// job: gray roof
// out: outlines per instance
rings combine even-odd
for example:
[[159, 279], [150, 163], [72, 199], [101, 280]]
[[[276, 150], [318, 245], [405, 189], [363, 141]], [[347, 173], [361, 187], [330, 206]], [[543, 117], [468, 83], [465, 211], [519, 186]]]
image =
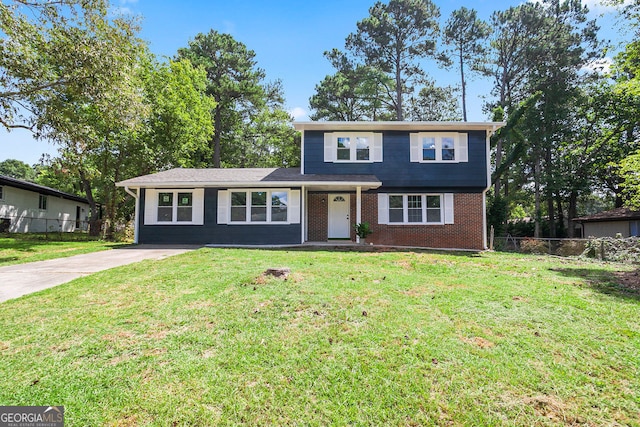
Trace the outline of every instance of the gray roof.
[[621, 207], [612, 210], [600, 212], [593, 215], [576, 218], [574, 218], [574, 221], [581, 222], [591, 222], [614, 221], [619, 221], [640, 219], [640, 211], [635, 211], [628, 208]]
[[482, 130], [495, 131], [506, 124], [505, 122], [465, 122], [443, 121], [379, 121], [311, 121], [307, 122], [294, 122], [293, 124], [295, 129], [300, 131], [309, 130], [334, 131], [373, 131], [394, 130], [417, 131], [461, 131]]
[[89, 203], [87, 199], [83, 197], [61, 191], [48, 187], [26, 181], [3, 175], [0, 175], [0, 185], [18, 188], [25, 190], [36, 192], [40, 194], [52, 196], [88, 204]]
[[137, 187], [162, 187], [199, 186], [203, 187], [228, 186], [245, 186], [304, 185], [328, 185], [332, 184], [341, 185], [347, 184], [367, 186], [374, 189], [382, 184], [375, 175], [335, 175], [301, 174], [300, 168], [219, 168], [199, 169], [177, 168], [161, 172], [129, 179], [117, 183], [118, 186]]

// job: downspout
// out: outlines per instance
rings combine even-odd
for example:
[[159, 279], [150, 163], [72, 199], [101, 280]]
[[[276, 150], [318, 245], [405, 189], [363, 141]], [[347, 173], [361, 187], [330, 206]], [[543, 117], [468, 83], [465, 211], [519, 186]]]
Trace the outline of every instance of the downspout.
[[491, 186], [491, 169], [490, 146], [490, 137], [494, 134], [496, 130], [495, 124], [492, 129], [487, 129], [486, 134], [486, 148], [485, 146], [486, 154], [486, 161], [487, 175], [486, 188], [483, 190], [482, 195], [483, 213], [482, 211], [483, 219], [483, 244], [484, 250], [488, 249], [487, 222], [487, 210], [486, 195]]
[[307, 226], [306, 200], [306, 190], [305, 186], [301, 186], [300, 203], [300, 207], [301, 211], [300, 215], [301, 221], [301, 244], [305, 244], [305, 238], [307, 234], [306, 230]]
[[132, 196], [135, 200], [134, 227], [134, 244], [138, 244], [139, 232], [139, 194], [134, 192], [130, 190], [128, 186], [124, 186], [125, 192]]
[[[361, 186], [357, 186], [356, 189], [356, 224], [360, 224], [362, 220], [361, 217]], [[361, 237], [356, 234], [356, 243], [360, 243], [360, 238]]]

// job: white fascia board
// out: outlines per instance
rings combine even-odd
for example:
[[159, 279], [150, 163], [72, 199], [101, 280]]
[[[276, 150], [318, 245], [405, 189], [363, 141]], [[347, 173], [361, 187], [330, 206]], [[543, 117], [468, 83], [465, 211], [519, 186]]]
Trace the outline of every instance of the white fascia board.
[[[144, 188], [163, 189], [186, 188], [261, 188], [304, 187], [317, 186], [339, 187], [349, 186], [354, 188], [358, 186], [365, 187], [372, 189], [380, 187], [382, 183], [378, 181], [374, 182], [340, 181], [306, 181], [302, 182], [288, 181], [275, 181], [263, 182], [259, 181], [239, 182], [232, 181], [214, 182], [198, 182], [194, 181], [176, 182], [155, 182], [139, 183], [135, 186], [126, 185], [130, 188]], [[125, 187], [118, 182], [117, 186]]]
[[294, 128], [299, 131], [310, 130], [352, 130], [356, 131], [361, 130], [407, 130], [412, 131], [421, 130], [425, 131], [434, 130], [454, 130], [458, 131], [473, 130], [484, 130], [495, 131], [506, 124], [505, 122], [452, 122], [448, 121], [438, 122], [406, 122], [390, 121], [368, 122], [360, 122], [326, 121], [324, 122], [294, 122]]

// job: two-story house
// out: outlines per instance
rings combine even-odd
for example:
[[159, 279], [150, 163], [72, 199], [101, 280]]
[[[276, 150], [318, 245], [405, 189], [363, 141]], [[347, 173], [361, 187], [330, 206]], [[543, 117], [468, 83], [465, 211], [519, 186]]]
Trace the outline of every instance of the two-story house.
[[486, 194], [490, 181], [489, 137], [504, 123], [434, 122], [298, 122], [293, 125], [302, 133], [301, 168], [222, 169], [174, 169], [117, 183], [136, 199], [135, 239], [140, 243], [214, 244], [223, 245], [288, 245], [336, 240], [359, 240], [354, 232], [354, 224], [368, 222], [374, 232], [366, 240], [372, 244], [440, 248], [481, 249], [486, 247]]

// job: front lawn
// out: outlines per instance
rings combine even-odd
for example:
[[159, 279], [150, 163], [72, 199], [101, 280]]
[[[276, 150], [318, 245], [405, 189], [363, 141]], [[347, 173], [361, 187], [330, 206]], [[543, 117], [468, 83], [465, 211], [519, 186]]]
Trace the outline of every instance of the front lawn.
[[[633, 267], [518, 254], [296, 250], [203, 249], [160, 261], [146, 261], [88, 276], [49, 290], [0, 304], [0, 405], [65, 405], [66, 426], [109, 425], [208, 426], [222, 424], [273, 425], [640, 425], [640, 296], [633, 286], [622, 286], [621, 273], [634, 278]], [[286, 281], [260, 275], [267, 267], [290, 267], [292, 272]]]
[[43, 234], [0, 234], [0, 267], [10, 265], [65, 257], [109, 249], [122, 245], [116, 243], [103, 241], [90, 238], [85, 234], [66, 233], [62, 234], [54, 233], [50, 233], [48, 237]]

